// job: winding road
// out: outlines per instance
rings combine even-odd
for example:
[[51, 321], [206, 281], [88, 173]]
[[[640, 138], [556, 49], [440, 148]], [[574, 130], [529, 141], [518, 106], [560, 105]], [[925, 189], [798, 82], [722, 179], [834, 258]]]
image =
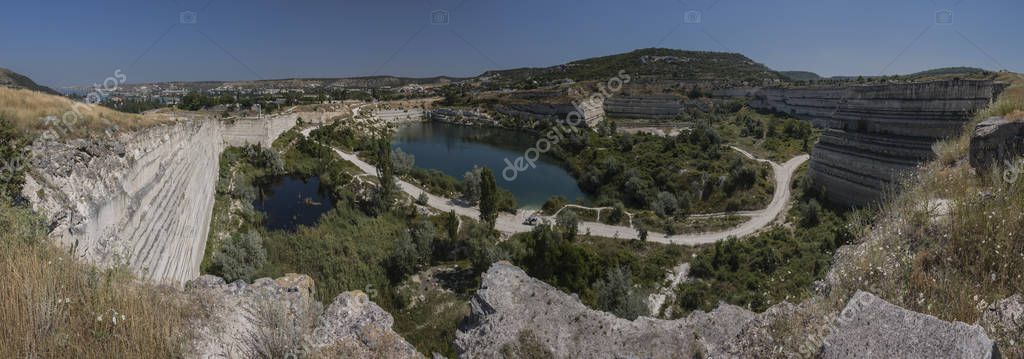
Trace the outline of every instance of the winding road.
[[[774, 172], [775, 188], [772, 200], [764, 210], [736, 212], [734, 214], [751, 217], [748, 221], [729, 229], [711, 232], [669, 235], [649, 231], [647, 240], [661, 243], [685, 245], [699, 245], [713, 243], [731, 237], [743, 237], [754, 233], [768, 226], [780, 218], [787, 207], [791, 196], [790, 185], [793, 175], [798, 167], [809, 159], [808, 154], [799, 155], [780, 165], [769, 160], [759, 159], [747, 152], [736, 147], [731, 147], [750, 159], [770, 164]], [[406, 181], [398, 180], [398, 186], [404, 192], [415, 198], [422, 194], [426, 194], [428, 198], [427, 206], [445, 212], [453, 211], [460, 216], [479, 218], [480, 213], [477, 208], [463, 206], [450, 199], [432, 194]], [[632, 227], [610, 225], [596, 222], [580, 222], [580, 233], [612, 238], [639, 239], [639, 232]], [[516, 214], [500, 213], [494, 226], [498, 231], [508, 234], [530, 232], [534, 227], [522, 223], [533, 214], [526, 211], [520, 211]], [[366, 174], [377, 174], [376, 168], [353, 154], [334, 148], [335, 152], [344, 159], [354, 164]], [[706, 214], [701, 217], [711, 217], [725, 214]], [[538, 216], [545, 220], [553, 221], [553, 217]], [[302, 131], [307, 136], [310, 129]]]

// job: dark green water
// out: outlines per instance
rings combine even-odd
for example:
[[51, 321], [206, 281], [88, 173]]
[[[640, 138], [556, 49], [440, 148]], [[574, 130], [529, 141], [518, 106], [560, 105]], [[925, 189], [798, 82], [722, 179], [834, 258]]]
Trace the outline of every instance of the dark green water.
[[551, 196], [560, 195], [572, 201], [579, 199], [587, 200], [588, 196], [581, 191], [575, 180], [556, 159], [543, 155], [535, 163], [537, 167], [518, 172], [513, 181], [506, 180], [503, 171], [507, 166], [505, 160], [513, 161], [524, 155], [524, 151], [535, 146], [538, 138], [536, 134], [522, 131], [454, 125], [434, 122], [407, 124], [399, 128], [392, 142], [392, 147], [414, 155], [416, 167], [438, 170], [461, 180], [464, 174], [475, 166], [488, 167], [494, 172], [498, 186], [508, 190], [515, 196], [520, 207], [538, 208]]
[[255, 209], [265, 214], [264, 221], [265, 227], [270, 230], [276, 230], [295, 231], [299, 225], [310, 227], [317, 225], [321, 216], [334, 207], [334, 201], [320, 185], [319, 177], [303, 178], [292, 176], [281, 176], [261, 179], [257, 185], [260, 192], [253, 204]]

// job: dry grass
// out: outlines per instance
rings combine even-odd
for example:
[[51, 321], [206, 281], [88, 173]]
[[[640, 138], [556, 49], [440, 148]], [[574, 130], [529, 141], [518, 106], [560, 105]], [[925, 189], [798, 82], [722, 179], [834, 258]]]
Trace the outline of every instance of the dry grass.
[[28, 90], [0, 87], [0, 116], [11, 120], [17, 128], [31, 134], [40, 134], [50, 129], [60, 137], [84, 137], [97, 134], [116, 127], [121, 130], [131, 130], [148, 127], [163, 122], [161, 118], [153, 116], [143, 116], [123, 113], [100, 106], [76, 102], [66, 98]]
[[183, 356], [190, 341], [189, 323], [200, 315], [190, 307], [188, 298], [176, 290], [138, 283], [125, 270], [100, 270], [78, 262], [64, 252], [45, 242], [44, 226], [30, 210], [0, 203], [0, 227], [5, 228], [0, 237], [0, 271], [5, 277], [0, 286], [0, 358], [112, 358], [119, 357], [162, 358]]

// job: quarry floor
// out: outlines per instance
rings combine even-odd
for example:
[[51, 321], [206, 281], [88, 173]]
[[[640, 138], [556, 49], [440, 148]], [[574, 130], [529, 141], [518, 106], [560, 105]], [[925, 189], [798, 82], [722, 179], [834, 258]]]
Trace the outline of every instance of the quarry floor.
[[[775, 182], [775, 188], [772, 200], [763, 210], [736, 212], [737, 215], [750, 216], [749, 220], [737, 226], [728, 229], [708, 232], [670, 235], [654, 232], [648, 232], [647, 240], [660, 243], [684, 245], [699, 245], [712, 243], [724, 240], [730, 237], [743, 237], [754, 233], [774, 223], [787, 208], [791, 197], [791, 184], [795, 171], [810, 158], [807, 154], [799, 155], [781, 164], [764, 159], [758, 159], [748, 152], [736, 147], [731, 147], [752, 160], [769, 164], [773, 170]], [[443, 212], [453, 211], [458, 215], [479, 219], [480, 213], [477, 208], [464, 206], [451, 199], [431, 194], [407, 181], [397, 180], [400, 190], [417, 199], [422, 194], [426, 194], [428, 199], [427, 206]], [[505, 234], [528, 233], [535, 227], [523, 224], [528, 217], [537, 216], [553, 223], [553, 216], [544, 216], [525, 211], [519, 211], [515, 214], [501, 213], [496, 220], [495, 229]], [[639, 239], [639, 232], [634, 228], [594, 222], [580, 222], [579, 232], [602, 237], [626, 239]], [[377, 169], [354, 154], [345, 152], [335, 148], [334, 150], [339, 156], [355, 165], [364, 173], [372, 175], [377, 174]], [[712, 214], [698, 215], [704, 217], [724, 215], [716, 213]], [[305, 129], [302, 134], [308, 135], [312, 129]]]

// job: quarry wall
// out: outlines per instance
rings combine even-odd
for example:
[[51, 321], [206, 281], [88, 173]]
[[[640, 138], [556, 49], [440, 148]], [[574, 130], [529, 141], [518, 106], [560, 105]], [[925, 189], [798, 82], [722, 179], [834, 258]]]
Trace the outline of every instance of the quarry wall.
[[219, 169], [219, 157], [225, 147], [252, 144], [267, 145], [296, 124], [297, 114], [255, 120], [240, 120], [230, 123], [207, 119], [180, 119], [174, 123], [131, 133], [123, 133], [112, 139], [59, 142], [36, 141], [32, 148], [32, 169], [27, 177], [23, 195], [50, 221], [51, 237], [78, 257], [103, 267], [126, 265], [141, 276], [159, 282], [179, 284], [198, 276], [210, 224]]
[[956, 135], [977, 110], [985, 107], [999, 95], [1003, 85], [987, 80], [945, 80], [934, 82], [840, 86], [816, 86], [785, 88], [765, 88], [755, 92], [748, 105], [760, 110], [785, 113], [811, 122], [816, 126], [825, 129], [812, 154], [809, 173], [817, 183], [825, 188], [828, 197], [841, 205], [861, 206], [873, 203], [902, 176], [911, 171], [920, 163], [933, 158], [932, 143]]

